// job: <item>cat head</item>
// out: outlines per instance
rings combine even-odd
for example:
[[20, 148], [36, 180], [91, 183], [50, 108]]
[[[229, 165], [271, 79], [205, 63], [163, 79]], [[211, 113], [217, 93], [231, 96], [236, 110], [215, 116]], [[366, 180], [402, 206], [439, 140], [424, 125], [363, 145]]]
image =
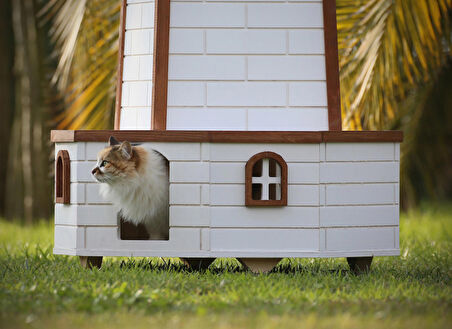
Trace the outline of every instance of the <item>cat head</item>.
[[99, 152], [97, 158], [97, 163], [91, 173], [98, 182], [109, 183], [113, 183], [123, 179], [129, 179], [136, 176], [140, 163], [141, 158], [136, 149], [127, 141], [121, 143], [113, 137], [110, 137], [109, 142], [109, 146]]

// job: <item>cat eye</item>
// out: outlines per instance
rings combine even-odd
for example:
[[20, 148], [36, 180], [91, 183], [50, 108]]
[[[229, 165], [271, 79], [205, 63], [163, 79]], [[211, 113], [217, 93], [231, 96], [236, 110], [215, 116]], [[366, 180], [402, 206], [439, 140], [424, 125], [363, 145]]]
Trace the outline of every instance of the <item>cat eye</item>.
[[108, 162], [107, 160], [103, 160], [100, 165], [100, 167], [104, 167]]

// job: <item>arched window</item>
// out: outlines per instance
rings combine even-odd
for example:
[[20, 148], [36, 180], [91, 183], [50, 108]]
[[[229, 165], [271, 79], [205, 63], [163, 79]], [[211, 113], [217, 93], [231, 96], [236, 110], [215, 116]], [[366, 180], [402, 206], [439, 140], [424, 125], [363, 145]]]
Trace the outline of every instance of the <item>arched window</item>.
[[245, 202], [246, 206], [283, 206], [287, 205], [287, 164], [281, 156], [273, 152], [262, 152], [255, 155], [248, 160], [245, 169]]
[[68, 151], [64, 150], [60, 150], [57, 155], [56, 159], [55, 182], [55, 203], [62, 203], [66, 204], [70, 203], [70, 159]]

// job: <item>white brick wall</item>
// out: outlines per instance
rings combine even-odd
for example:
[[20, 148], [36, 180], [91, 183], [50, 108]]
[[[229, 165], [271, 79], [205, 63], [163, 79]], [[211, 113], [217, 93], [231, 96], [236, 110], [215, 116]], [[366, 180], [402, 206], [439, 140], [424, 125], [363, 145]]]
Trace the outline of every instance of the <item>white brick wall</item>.
[[127, 3], [125, 40], [124, 45], [124, 57], [121, 109], [120, 129], [127, 130], [131, 130], [150, 129], [151, 121], [151, 114], [150, 110], [152, 93], [152, 75], [153, 59], [154, 35], [154, 1], [144, 0], [129, 0]]
[[[289, 256], [316, 256], [385, 255], [398, 253], [399, 197], [399, 145], [395, 143], [351, 143], [283, 144], [170, 143], [155, 142], [142, 144], [160, 152], [170, 160], [170, 241], [121, 241], [118, 234], [116, 209], [99, 195], [99, 185], [91, 177], [91, 171], [95, 164], [96, 154], [107, 144], [102, 142], [80, 142], [76, 143], [57, 143], [56, 150], [68, 149], [71, 159], [71, 199], [69, 205], [55, 204], [55, 252], [66, 254], [143, 255], [176, 256], [180, 255], [229, 256], [268, 256], [272, 255]], [[272, 151], [281, 155], [288, 163], [288, 207], [244, 207], [244, 172], [246, 161], [253, 155], [263, 151]]]
[[[318, 0], [295, 1], [217, 0], [171, 1], [167, 130], [328, 130], [328, 122], [323, 31], [322, 3]], [[120, 129], [150, 129], [152, 89], [153, 15], [154, 1], [128, 1], [124, 62], [122, 108]]]

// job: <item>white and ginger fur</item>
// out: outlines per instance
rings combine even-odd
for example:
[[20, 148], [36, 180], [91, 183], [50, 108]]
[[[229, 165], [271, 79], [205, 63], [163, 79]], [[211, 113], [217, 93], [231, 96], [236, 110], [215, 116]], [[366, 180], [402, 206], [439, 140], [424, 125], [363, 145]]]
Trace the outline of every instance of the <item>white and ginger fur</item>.
[[166, 160], [156, 151], [139, 146], [133, 146], [127, 141], [120, 143], [110, 136], [110, 146], [100, 151], [98, 155], [97, 164], [92, 173], [96, 180], [101, 183], [100, 192], [105, 199], [110, 201], [121, 210], [122, 218], [136, 225], [144, 224], [149, 234], [151, 239], [168, 239], [169, 226], [168, 213], [168, 172]]

